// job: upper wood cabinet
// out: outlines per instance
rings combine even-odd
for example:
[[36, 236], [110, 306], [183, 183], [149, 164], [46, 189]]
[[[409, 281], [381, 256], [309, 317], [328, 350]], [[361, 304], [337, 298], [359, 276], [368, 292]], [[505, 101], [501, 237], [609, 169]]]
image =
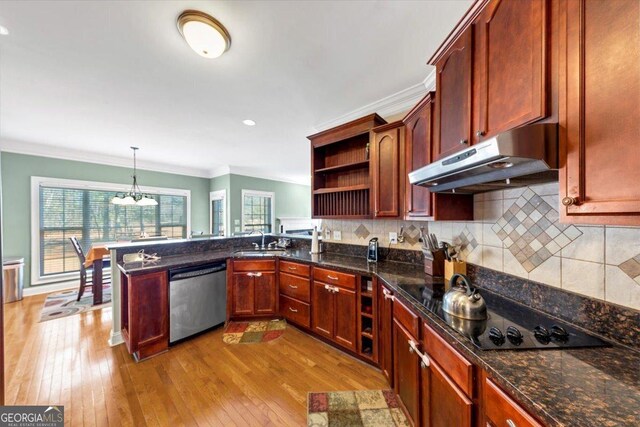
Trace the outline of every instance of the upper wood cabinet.
[[494, 135], [525, 124], [544, 119], [547, 114], [548, 71], [547, 60], [549, 53], [547, 0], [492, 0], [476, 2], [470, 11], [468, 21], [448, 39], [429, 62], [436, 67], [436, 98], [435, 143], [434, 158], [440, 159]]
[[547, 0], [492, 0], [483, 10], [474, 22], [474, 93], [474, 98], [477, 102], [473, 112], [473, 127], [472, 137], [474, 143], [521, 125], [539, 120], [546, 116], [546, 84], [547, 42]]
[[398, 121], [393, 123], [381, 126], [373, 129], [373, 145], [371, 151], [374, 212], [374, 217], [399, 217], [402, 213], [402, 198], [404, 187], [404, 165], [401, 161], [404, 151], [404, 127], [402, 122]]
[[473, 220], [473, 199], [471, 195], [460, 195], [431, 193], [428, 188], [409, 184], [408, 173], [427, 165], [432, 162], [435, 147], [433, 143], [433, 122], [435, 93], [429, 92], [403, 119], [405, 135], [404, 142], [405, 163], [403, 176], [405, 189], [404, 200], [404, 218], [408, 220]]
[[435, 64], [436, 68], [436, 126], [434, 152], [435, 159], [445, 157], [469, 146], [471, 138], [472, 102], [473, 45], [473, 27], [468, 27], [449, 48]]
[[567, 93], [560, 97], [560, 124], [567, 132], [561, 135], [561, 147], [565, 147], [566, 162], [561, 164], [560, 179], [561, 222], [627, 225], [640, 225], [640, 154], [638, 139], [640, 127], [640, 3], [636, 0], [596, 1], [570, 0], [565, 2], [567, 10], [561, 14], [566, 20], [561, 26], [566, 26], [566, 32], [561, 33], [560, 44], [567, 54], [564, 62], [560, 61], [560, 93]]
[[312, 208], [312, 217], [317, 218], [371, 218], [373, 209], [371, 171], [371, 148], [372, 136], [371, 131], [374, 127], [386, 124], [386, 121], [376, 114], [372, 114], [331, 129], [307, 137], [311, 142]]

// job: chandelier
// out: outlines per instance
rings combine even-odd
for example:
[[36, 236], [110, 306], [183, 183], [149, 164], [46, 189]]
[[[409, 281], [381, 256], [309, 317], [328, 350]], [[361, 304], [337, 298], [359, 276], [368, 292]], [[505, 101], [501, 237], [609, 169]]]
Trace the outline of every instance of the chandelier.
[[133, 182], [130, 190], [126, 193], [116, 193], [116, 194], [111, 201], [112, 204], [117, 205], [126, 205], [149, 206], [155, 206], [159, 203], [149, 194], [143, 193], [138, 186], [136, 172], [137, 171], [136, 164], [136, 151], [140, 148], [136, 147], [130, 147], [133, 151], [134, 164], [133, 173]]

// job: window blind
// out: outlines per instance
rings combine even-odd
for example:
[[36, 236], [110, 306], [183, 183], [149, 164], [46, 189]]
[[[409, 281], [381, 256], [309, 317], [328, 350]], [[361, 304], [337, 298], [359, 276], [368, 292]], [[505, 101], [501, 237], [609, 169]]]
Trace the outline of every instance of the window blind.
[[152, 195], [158, 202], [158, 206], [124, 206], [110, 204], [116, 191], [107, 191], [39, 186], [39, 216], [40, 276], [47, 276], [79, 270], [79, 261], [69, 241], [69, 237], [76, 236], [85, 252], [96, 242], [112, 242], [120, 240], [128, 240], [144, 232], [151, 236], [156, 235], [165, 235], [171, 238], [185, 238], [187, 231], [187, 196]]

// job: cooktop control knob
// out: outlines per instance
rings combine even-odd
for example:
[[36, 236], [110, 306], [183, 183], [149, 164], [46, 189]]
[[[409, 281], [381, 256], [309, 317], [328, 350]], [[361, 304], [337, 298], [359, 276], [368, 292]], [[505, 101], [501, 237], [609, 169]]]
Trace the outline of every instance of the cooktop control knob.
[[491, 327], [489, 331], [489, 337], [492, 342], [497, 346], [501, 346], [505, 341], [505, 337], [501, 330], [499, 328], [495, 327]]
[[511, 344], [515, 345], [519, 345], [523, 342], [523, 337], [521, 333], [517, 328], [513, 326], [509, 326], [508, 328], [507, 326], [507, 331], [506, 335]]
[[562, 327], [557, 325], [553, 325], [550, 332], [553, 339], [560, 342], [564, 342], [568, 341], [569, 337], [569, 333], [563, 328]]
[[541, 344], [545, 344], [545, 345], [549, 343], [551, 339], [551, 335], [549, 331], [543, 326], [539, 325], [535, 327], [533, 332], [535, 337]]

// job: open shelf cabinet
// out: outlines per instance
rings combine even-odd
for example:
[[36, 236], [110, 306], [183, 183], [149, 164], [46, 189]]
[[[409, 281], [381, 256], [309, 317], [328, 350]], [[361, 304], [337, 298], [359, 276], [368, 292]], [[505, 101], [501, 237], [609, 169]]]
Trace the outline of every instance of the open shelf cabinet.
[[358, 300], [358, 336], [358, 350], [360, 355], [376, 362], [378, 357], [378, 346], [377, 341], [378, 337], [377, 324], [377, 297], [374, 291], [375, 287], [374, 278], [361, 275], [359, 279]]

